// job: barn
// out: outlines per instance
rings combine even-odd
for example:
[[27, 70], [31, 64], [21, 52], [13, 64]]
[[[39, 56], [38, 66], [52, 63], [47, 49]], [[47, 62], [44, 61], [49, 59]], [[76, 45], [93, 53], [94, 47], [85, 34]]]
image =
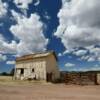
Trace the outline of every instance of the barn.
[[16, 58], [16, 62], [15, 69], [14, 78], [20, 80], [25, 80], [29, 79], [36, 80], [53, 81], [54, 81], [60, 78], [60, 75], [59, 70], [57, 64], [57, 59], [56, 54], [52, 51], [48, 52], [38, 53], [33, 54], [25, 55], [21, 57]]

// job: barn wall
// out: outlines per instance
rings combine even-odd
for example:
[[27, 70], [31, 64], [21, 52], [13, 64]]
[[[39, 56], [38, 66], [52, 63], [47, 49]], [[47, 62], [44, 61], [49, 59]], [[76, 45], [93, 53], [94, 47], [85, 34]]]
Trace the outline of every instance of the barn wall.
[[60, 73], [58, 68], [56, 59], [55, 59], [54, 55], [49, 55], [51, 56], [48, 56], [47, 60], [46, 58], [47, 62], [47, 70], [46, 68], [47, 73], [52, 73], [52, 78], [53, 80], [61, 78], [60, 77]]
[[[16, 64], [16, 70], [15, 77], [16, 75], [19, 80], [19, 78], [22, 79], [20, 78], [24, 79], [28, 79], [30, 77], [34, 77], [35, 75], [36, 79], [46, 80], [46, 62], [45, 58], [40, 58], [38, 59], [30, 60], [22, 62]], [[20, 75], [20, 68], [23, 68], [24, 70], [24, 74], [22, 75]], [[34, 69], [34, 74], [32, 71], [33, 67]]]
[[[43, 59], [34, 59], [30, 64], [30, 66], [25, 70], [30, 69], [30, 73], [31, 73], [33, 68], [34, 68], [34, 72], [36, 76], [36, 79], [40, 79], [45, 80], [46, 78], [46, 64], [45, 59], [41, 58]], [[25, 63], [26, 68], [27, 66], [27, 64]]]

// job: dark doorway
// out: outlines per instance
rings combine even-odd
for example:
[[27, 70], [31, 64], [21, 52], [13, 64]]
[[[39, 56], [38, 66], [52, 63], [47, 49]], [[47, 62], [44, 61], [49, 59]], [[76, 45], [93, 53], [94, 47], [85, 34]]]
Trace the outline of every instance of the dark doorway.
[[47, 73], [47, 82], [51, 82], [52, 80], [52, 73]]
[[24, 74], [24, 69], [21, 68], [21, 74]]
[[33, 67], [32, 72], [34, 72], [34, 68]]

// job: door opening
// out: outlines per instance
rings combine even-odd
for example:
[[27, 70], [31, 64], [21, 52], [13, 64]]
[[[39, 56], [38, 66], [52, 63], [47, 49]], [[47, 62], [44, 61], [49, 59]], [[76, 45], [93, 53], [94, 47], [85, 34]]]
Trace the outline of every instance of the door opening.
[[47, 73], [47, 82], [51, 82], [52, 80], [52, 73]]
[[21, 75], [24, 74], [24, 69], [21, 68], [21, 74], [20, 72]]

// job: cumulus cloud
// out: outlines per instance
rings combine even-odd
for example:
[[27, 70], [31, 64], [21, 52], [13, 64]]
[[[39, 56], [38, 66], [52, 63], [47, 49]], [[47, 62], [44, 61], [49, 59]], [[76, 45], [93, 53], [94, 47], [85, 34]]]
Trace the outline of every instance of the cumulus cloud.
[[15, 63], [15, 61], [7, 61], [6, 64], [10, 65], [14, 65]]
[[33, 0], [14, 0], [14, 2], [18, 8], [24, 9], [28, 9], [28, 5], [32, 3]]
[[74, 51], [73, 54], [75, 54], [77, 56], [82, 56], [86, 54], [87, 52], [87, 50], [76, 50], [78, 51]]
[[0, 1], [0, 17], [4, 16], [7, 12], [7, 4], [2, 2], [1, 0]]
[[80, 51], [76, 52], [75, 50], [75, 54], [78, 56], [80, 55], [82, 56], [83, 54], [82, 60], [83, 59], [89, 58], [86, 60], [90, 61], [99, 60], [100, 58], [99, 50], [100, 48], [97, 48], [93, 47], [93, 49], [88, 49], [91, 47], [96, 45], [100, 45], [100, 13], [100, 1], [98, 0], [69, 0], [62, 0], [62, 8], [60, 10], [58, 14], [59, 22], [59, 26], [57, 27], [57, 31], [53, 34], [59, 38], [61, 38], [61, 42], [62, 42], [66, 49], [66, 51], [70, 51], [72, 49], [79, 48], [81, 47], [86, 49], [89, 50], [90, 54], [88, 57], [83, 55], [86, 53], [86, 51]]
[[62, 1], [64, 2], [61, 9], [60, 10], [58, 14], [59, 22], [60, 23], [55, 34], [57, 37], [61, 38], [61, 40], [64, 45], [67, 49], [71, 48], [82, 47], [87, 47], [93, 45], [100, 45], [100, 19], [99, 21], [100, 17], [100, 8], [99, 4], [100, 6], [100, 1], [98, 0], [72, 0], [69, 2], [66, 1], [66, 0]]
[[40, 21], [40, 19], [39, 15], [38, 15], [34, 13], [33, 15], [32, 13], [30, 17], [26, 17], [14, 11], [12, 11], [12, 14], [17, 23], [16, 24], [11, 26], [10, 29], [10, 30], [15, 37], [15, 38], [19, 40], [19, 42], [14, 41], [16, 40], [11, 40], [11, 42], [7, 41], [0, 33], [0, 53], [11, 53], [16, 55], [17, 53], [17, 56], [21, 56], [21, 55], [33, 53], [33, 52], [44, 51], [46, 50], [47, 42], [48, 44], [48, 39], [43, 35], [44, 25], [42, 21]]
[[12, 40], [11, 43], [8, 43], [4, 37], [0, 34], [0, 53], [5, 53], [3, 54], [7, 53], [11, 53], [16, 54], [16, 48], [17, 44], [16, 41]]
[[76, 65], [72, 63], [67, 63], [66, 62], [65, 67], [74, 67]]
[[21, 55], [34, 52], [38, 51], [42, 51], [46, 50], [46, 46], [48, 42], [48, 38], [47, 40], [43, 34], [43, 26], [44, 26], [42, 22], [41, 23], [39, 15], [35, 14], [30, 14], [32, 15], [28, 18], [15, 12], [16, 11], [12, 11], [12, 14], [15, 19], [17, 22], [17, 24], [16, 25], [12, 25], [10, 28], [10, 30], [14, 36], [18, 39], [19, 39], [20, 42], [17, 44], [17, 52], [20, 56]]
[[89, 53], [88, 55], [83, 55], [81, 58], [81, 59], [89, 61], [89, 62], [94, 61], [100, 61], [100, 47], [91, 46], [86, 49], [90, 52]]
[[2, 54], [0, 54], [0, 61], [6, 61], [7, 60], [7, 56]]

